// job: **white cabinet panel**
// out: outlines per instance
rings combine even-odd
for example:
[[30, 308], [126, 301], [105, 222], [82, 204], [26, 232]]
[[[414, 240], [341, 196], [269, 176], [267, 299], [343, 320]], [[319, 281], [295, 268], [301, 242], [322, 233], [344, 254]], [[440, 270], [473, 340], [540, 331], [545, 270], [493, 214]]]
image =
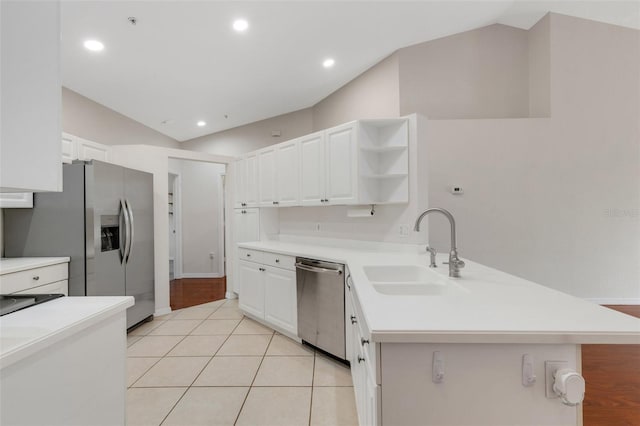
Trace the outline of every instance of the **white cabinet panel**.
[[63, 134], [61, 142], [61, 146], [62, 162], [65, 163], [71, 163], [73, 160], [78, 158], [77, 155], [76, 143], [73, 137], [69, 135]]
[[324, 132], [319, 132], [300, 138], [299, 144], [300, 154], [300, 176], [301, 192], [300, 196], [302, 205], [321, 205], [324, 199], [325, 191], [325, 157]]
[[253, 154], [246, 157], [245, 162], [245, 199], [247, 207], [254, 207], [258, 206], [258, 167], [257, 154]]
[[259, 177], [258, 181], [259, 191], [259, 206], [273, 207], [276, 203], [276, 148], [271, 148], [258, 152], [258, 173]]
[[235, 184], [235, 207], [238, 208], [242, 207], [246, 207], [246, 196], [245, 192], [246, 182], [246, 160], [242, 159], [235, 162], [234, 165], [233, 175]]
[[276, 154], [276, 176], [277, 200], [279, 206], [293, 206], [299, 204], [300, 181], [299, 169], [299, 145], [298, 140], [293, 140], [279, 145]]
[[13, 293], [14, 294], [64, 294], [66, 297], [68, 294], [68, 281], [66, 280], [56, 282], [52, 283]]
[[239, 300], [239, 307], [249, 313], [259, 318], [264, 318], [264, 281], [262, 267], [258, 264], [241, 260], [240, 259], [238, 269], [239, 281], [241, 286]]
[[78, 159], [83, 161], [96, 160], [107, 162], [109, 161], [109, 157], [108, 146], [100, 144], [85, 140], [79, 139], [77, 145], [78, 155]]
[[296, 272], [266, 266], [264, 274], [265, 308], [265, 320], [284, 330], [297, 335], [297, 310], [296, 287]]
[[62, 191], [62, 167], [60, 162], [61, 150], [59, 142], [61, 131], [60, 27], [60, 6], [58, 1], [0, 1], [0, 73], [2, 77], [0, 83], [0, 123], [0, 141], [1, 145], [0, 168], [0, 192]]
[[325, 196], [329, 204], [352, 204], [357, 202], [357, 162], [356, 123], [349, 124], [330, 129], [326, 131], [326, 187]]
[[0, 193], [0, 208], [33, 208], [33, 193], [29, 192], [27, 193]]

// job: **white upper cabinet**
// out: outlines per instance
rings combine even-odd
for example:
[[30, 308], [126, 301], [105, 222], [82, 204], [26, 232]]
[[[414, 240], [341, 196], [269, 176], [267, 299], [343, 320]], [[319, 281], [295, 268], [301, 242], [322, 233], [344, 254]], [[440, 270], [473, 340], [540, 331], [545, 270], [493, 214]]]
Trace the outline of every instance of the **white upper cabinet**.
[[246, 162], [243, 158], [234, 163], [233, 175], [235, 184], [235, 204], [234, 204], [236, 208], [241, 208], [246, 206], [245, 196], [246, 176]]
[[276, 147], [271, 147], [266, 149], [259, 151], [257, 155], [258, 160], [258, 170], [259, 202], [259, 206], [273, 206], [277, 204], [276, 187]]
[[357, 203], [357, 179], [358, 175], [357, 146], [356, 134], [357, 128], [357, 123], [349, 123], [344, 125], [333, 128], [326, 131], [325, 140], [325, 165], [326, 173], [325, 198], [325, 203], [332, 204], [352, 204]]
[[324, 203], [325, 193], [325, 133], [322, 131], [300, 138], [299, 143], [300, 158], [299, 162], [300, 170], [300, 197], [301, 205], [320, 205]]
[[278, 145], [276, 153], [276, 176], [277, 202], [279, 206], [292, 206], [299, 205], [300, 194], [299, 159], [299, 140], [295, 139]]
[[101, 144], [78, 138], [76, 147], [77, 151], [77, 156], [79, 160], [87, 161], [92, 160], [97, 160], [105, 162], [109, 162], [109, 146]]
[[311, 206], [332, 205], [380, 204], [405, 203], [409, 202], [409, 118], [361, 120], [348, 123], [278, 144], [259, 151], [250, 153], [236, 162], [236, 207]]
[[258, 182], [258, 165], [257, 154], [254, 153], [249, 155], [245, 159], [245, 199], [246, 207], [254, 207], [258, 206], [259, 199]]
[[24, 1], [1, 1], [0, 6], [0, 53], [1, 57], [0, 86], [1, 121], [0, 134], [0, 192], [49, 191], [62, 191], [61, 147], [59, 141], [61, 130], [60, 28], [60, 7], [57, 1], [28, 2]]

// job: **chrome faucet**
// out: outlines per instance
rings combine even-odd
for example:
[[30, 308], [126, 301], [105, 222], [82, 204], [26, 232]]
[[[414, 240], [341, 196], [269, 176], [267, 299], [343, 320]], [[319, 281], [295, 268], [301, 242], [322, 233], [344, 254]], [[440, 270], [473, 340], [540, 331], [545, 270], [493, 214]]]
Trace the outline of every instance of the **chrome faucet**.
[[[458, 258], [458, 255], [456, 245], [456, 238], [455, 221], [451, 213], [444, 209], [440, 208], [431, 208], [424, 211], [417, 219], [415, 223], [414, 230], [416, 232], [420, 231], [420, 224], [423, 218], [429, 214], [435, 212], [443, 214], [450, 221], [451, 237], [451, 248], [449, 254], [449, 262], [444, 263], [449, 265], [449, 277], [460, 277], [459, 270], [465, 266], [465, 262]], [[432, 259], [432, 265], [434, 264], [433, 260], [434, 254], [428, 247], [427, 250], [431, 253]]]

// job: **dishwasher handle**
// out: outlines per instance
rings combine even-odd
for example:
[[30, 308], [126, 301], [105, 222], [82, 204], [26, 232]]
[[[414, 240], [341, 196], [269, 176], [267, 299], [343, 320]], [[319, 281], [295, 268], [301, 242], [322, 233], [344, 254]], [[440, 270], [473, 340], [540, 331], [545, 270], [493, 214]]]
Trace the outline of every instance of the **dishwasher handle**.
[[343, 274], [342, 270], [336, 269], [322, 268], [304, 264], [304, 263], [297, 262], [295, 265], [296, 268], [311, 272], [322, 273], [329, 273], [339, 275]]

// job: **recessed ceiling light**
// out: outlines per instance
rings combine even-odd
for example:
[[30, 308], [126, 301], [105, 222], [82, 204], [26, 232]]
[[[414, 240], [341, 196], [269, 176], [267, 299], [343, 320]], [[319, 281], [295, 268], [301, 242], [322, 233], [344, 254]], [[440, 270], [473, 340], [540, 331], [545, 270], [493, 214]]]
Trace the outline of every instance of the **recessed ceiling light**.
[[198, 121], [197, 123], [197, 126], [202, 127], [206, 125], [206, 122], [201, 120], [202, 121]]
[[328, 58], [324, 60], [322, 64], [324, 68], [330, 68], [334, 66], [335, 62], [335, 60], [331, 58]]
[[84, 47], [89, 50], [92, 51], [102, 51], [104, 48], [104, 44], [101, 42], [97, 40], [86, 40], [84, 43]]
[[239, 32], [243, 32], [247, 30], [249, 25], [248, 21], [244, 19], [238, 19], [233, 22], [233, 27], [235, 31]]

